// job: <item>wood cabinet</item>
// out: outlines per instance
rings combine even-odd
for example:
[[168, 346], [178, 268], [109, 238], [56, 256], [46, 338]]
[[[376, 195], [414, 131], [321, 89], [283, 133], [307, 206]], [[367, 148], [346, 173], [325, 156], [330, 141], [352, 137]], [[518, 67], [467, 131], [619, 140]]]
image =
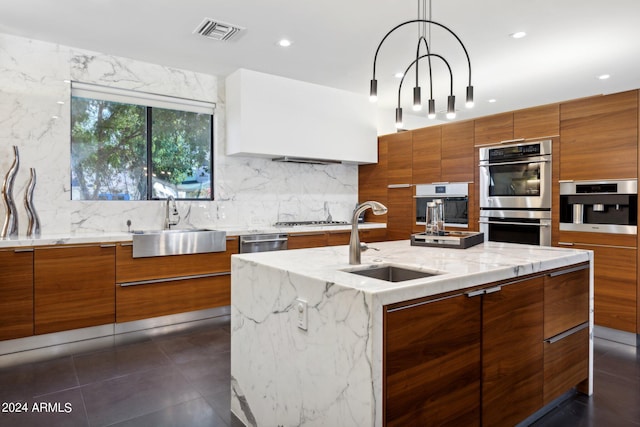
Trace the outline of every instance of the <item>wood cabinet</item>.
[[543, 277], [538, 277], [501, 287], [498, 291], [484, 294], [483, 301], [482, 354], [482, 426], [513, 426], [535, 412], [543, 406]]
[[586, 391], [589, 372], [589, 265], [585, 264], [574, 268], [545, 275], [544, 282], [544, 379], [543, 403], [547, 404], [560, 396], [569, 389], [579, 385], [582, 391]]
[[442, 170], [441, 165], [441, 133], [443, 126], [433, 126], [412, 131], [412, 147], [413, 152], [412, 161], [412, 184], [419, 184], [443, 181], [441, 179]]
[[117, 323], [130, 321], [178, 313], [225, 306], [230, 304], [230, 263], [231, 255], [238, 252], [238, 238], [227, 238], [227, 247], [225, 252], [168, 256], [164, 257], [132, 258], [132, 246], [128, 244], [119, 244], [116, 249], [116, 319]]
[[115, 321], [115, 244], [107, 245], [91, 245], [36, 248], [34, 252], [34, 314], [35, 334], [42, 334], [112, 323]]
[[594, 324], [633, 333], [637, 333], [637, 252], [635, 235], [615, 235], [600, 233], [587, 233], [560, 231], [560, 246], [569, 245], [574, 248], [594, 251]]
[[560, 104], [552, 104], [520, 110], [514, 112], [513, 121], [513, 138], [515, 139], [526, 138], [524, 139], [556, 136], [560, 134]]
[[392, 240], [398, 240], [409, 239], [412, 231], [413, 215], [413, 201], [414, 189], [412, 185], [412, 164], [413, 160], [412, 149], [412, 132], [403, 132], [382, 137], [387, 144], [388, 158], [387, 193], [387, 239]]
[[477, 167], [474, 163], [474, 121], [464, 121], [462, 122], [457, 122], [442, 126], [441, 137], [441, 157], [440, 161], [441, 175], [438, 181], [449, 182], [474, 182], [474, 172]]
[[412, 183], [412, 175], [413, 149], [413, 143], [412, 132], [402, 132], [383, 136], [378, 139], [382, 140], [386, 143], [387, 149], [387, 185], [403, 185]]
[[[387, 178], [388, 156], [388, 139], [382, 136], [378, 140], [378, 163], [358, 166], [358, 199], [360, 203], [370, 200], [378, 201], [386, 206], [387, 204]], [[374, 215], [369, 209], [365, 213], [365, 222], [386, 222], [388, 215]]]
[[467, 426], [480, 425], [481, 336], [481, 298], [469, 298], [464, 295], [416, 304], [387, 309], [384, 316], [385, 331], [384, 350], [384, 420], [386, 426], [399, 426], [416, 425], [425, 426], [454, 425]]
[[560, 109], [561, 160], [560, 171], [560, 180], [571, 180], [636, 178], [638, 162], [638, 91], [629, 91], [610, 95], [594, 97], [562, 103]]
[[288, 241], [287, 243], [288, 249], [298, 249], [320, 247], [327, 246], [328, 242], [325, 232], [302, 232], [300, 233], [290, 233], [288, 236]]
[[30, 336], [34, 334], [33, 313], [33, 249], [9, 249], [0, 251], [0, 340], [12, 339]]
[[476, 146], [481, 145], [494, 144], [502, 141], [514, 139], [514, 114], [511, 112], [479, 118], [474, 121], [474, 140]]

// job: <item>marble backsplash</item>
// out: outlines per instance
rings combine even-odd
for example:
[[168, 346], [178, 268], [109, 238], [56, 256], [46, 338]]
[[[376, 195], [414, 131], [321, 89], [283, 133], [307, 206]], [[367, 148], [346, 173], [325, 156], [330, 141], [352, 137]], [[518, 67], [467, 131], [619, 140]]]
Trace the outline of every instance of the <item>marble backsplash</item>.
[[[157, 201], [71, 201], [70, 174], [70, 80], [215, 102], [217, 106], [214, 127], [214, 201], [178, 201], [178, 208], [182, 218], [180, 226], [207, 227], [238, 227], [262, 230], [278, 221], [331, 219], [348, 220], [357, 201], [357, 165], [315, 165], [272, 162], [268, 159], [225, 156], [225, 116], [224, 79], [215, 76], [18, 37], [0, 34], [0, 178], [4, 177], [12, 161], [12, 146], [17, 145], [20, 151], [21, 167], [15, 181], [14, 198], [18, 207], [20, 235], [26, 233], [27, 217], [23, 203], [30, 167], [34, 167], [39, 175], [33, 201], [41, 221], [43, 234], [85, 233], [127, 231], [127, 219], [132, 222], [132, 229], [154, 229], [163, 226], [164, 202]], [[4, 206], [0, 205], [0, 219], [4, 218]]]

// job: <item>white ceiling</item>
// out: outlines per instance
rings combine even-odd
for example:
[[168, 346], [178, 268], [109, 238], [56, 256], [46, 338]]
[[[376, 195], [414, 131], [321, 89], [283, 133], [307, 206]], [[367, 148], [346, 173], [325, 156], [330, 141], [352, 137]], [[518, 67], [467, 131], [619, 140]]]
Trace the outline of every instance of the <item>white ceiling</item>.
[[[367, 94], [375, 50], [382, 37], [395, 25], [418, 17], [416, 0], [125, 0], [1, 0], [0, 5], [0, 32], [22, 36], [175, 67], [224, 76], [240, 67]], [[476, 106], [472, 111], [464, 108], [464, 89], [468, 81], [466, 61], [459, 46], [441, 31], [432, 29], [431, 50], [447, 58], [452, 67], [459, 120], [593, 95], [640, 88], [640, 0], [432, 0], [432, 19], [449, 27], [460, 37], [470, 55]], [[417, 28], [407, 26], [392, 35], [381, 49], [377, 69], [381, 108], [395, 108], [399, 81], [393, 74], [404, 69], [416, 56]], [[246, 28], [238, 38], [228, 42], [213, 41], [191, 33], [206, 16]], [[445, 109], [449, 80], [441, 61], [434, 61], [434, 89], [439, 111]], [[411, 89], [415, 80], [415, 76], [404, 81], [402, 100], [405, 115], [411, 114]], [[427, 96], [426, 62], [420, 62], [424, 100]], [[275, 44], [282, 36], [291, 39], [294, 44], [285, 50]], [[508, 36], [517, 31], [527, 31], [527, 37], [517, 40]], [[609, 80], [598, 80], [597, 75], [611, 74]]]

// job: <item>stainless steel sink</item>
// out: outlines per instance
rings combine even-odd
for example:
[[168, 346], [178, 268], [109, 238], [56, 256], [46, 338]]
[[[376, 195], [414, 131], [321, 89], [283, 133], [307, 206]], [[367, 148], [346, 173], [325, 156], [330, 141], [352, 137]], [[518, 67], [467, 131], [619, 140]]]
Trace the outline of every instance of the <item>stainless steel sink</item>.
[[419, 270], [410, 269], [403, 267], [388, 265], [383, 266], [371, 266], [355, 270], [344, 270], [350, 273], [382, 280], [392, 282], [397, 282], [430, 277], [440, 274]]
[[190, 254], [216, 252], [221, 252], [226, 250], [226, 231], [202, 229], [177, 229], [175, 230], [160, 230], [134, 231], [133, 236], [133, 258]]

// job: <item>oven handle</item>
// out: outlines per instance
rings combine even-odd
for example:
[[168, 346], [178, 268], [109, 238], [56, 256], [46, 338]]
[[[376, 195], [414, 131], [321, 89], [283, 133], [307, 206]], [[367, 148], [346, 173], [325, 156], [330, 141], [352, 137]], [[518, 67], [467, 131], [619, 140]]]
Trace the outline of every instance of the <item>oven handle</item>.
[[479, 166], [482, 167], [496, 166], [507, 165], [523, 164], [538, 163], [549, 163], [552, 161], [548, 159], [543, 159], [541, 160], [530, 160], [518, 161], [510, 162], [488, 163], [486, 164], [480, 163]]
[[521, 222], [495, 221], [479, 221], [480, 224], [494, 224], [515, 225], [526, 225], [542, 227], [550, 227], [550, 224], [525, 223]]

